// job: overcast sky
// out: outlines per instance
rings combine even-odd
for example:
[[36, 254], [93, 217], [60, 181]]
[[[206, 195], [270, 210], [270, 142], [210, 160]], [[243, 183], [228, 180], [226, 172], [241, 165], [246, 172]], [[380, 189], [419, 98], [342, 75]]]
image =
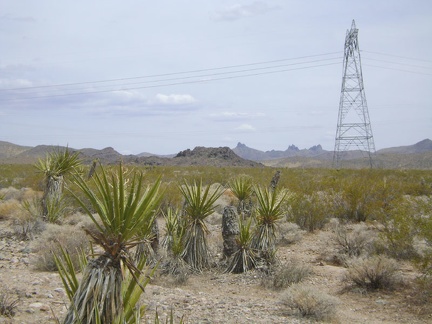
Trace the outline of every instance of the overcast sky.
[[215, 147], [224, 146], [234, 147], [240, 142], [260, 150], [286, 150], [292, 143], [301, 149], [320, 144], [327, 150], [333, 150], [334, 146], [342, 78], [342, 63], [345, 35], [354, 18], [358, 29], [365, 89], [376, 149], [412, 144], [432, 136], [432, 0], [387, 0], [229, 1], [221, 0], [145, 1], [92, 1], [0, 0], [0, 140], [31, 146], [46, 144], [99, 149], [110, 146], [124, 154], [152, 153], [169, 154], [197, 146]]

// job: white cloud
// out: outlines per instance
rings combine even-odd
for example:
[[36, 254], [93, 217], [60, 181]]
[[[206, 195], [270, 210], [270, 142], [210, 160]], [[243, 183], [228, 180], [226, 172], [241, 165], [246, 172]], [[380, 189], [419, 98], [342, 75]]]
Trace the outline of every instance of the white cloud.
[[269, 6], [267, 3], [260, 1], [256, 1], [252, 3], [247, 5], [235, 4], [221, 10], [216, 11], [213, 16], [213, 19], [217, 21], [232, 21], [240, 19], [246, 17], [265, 14], [270, 11], [277, 8]]
[[243, 124], [241, 125], [237, 127], [236, 126], [236, 130], [243, 131], [254, 131], [256, 130], [252, 125], [248, 124]]
[[155, 97], [155, 103], [163, 104], [176, 105], [192, 104], [197, 102], [197, 100], [192, 96], [188, 94], [172, 94], [168, 95], [164, 94], [157, 94]]

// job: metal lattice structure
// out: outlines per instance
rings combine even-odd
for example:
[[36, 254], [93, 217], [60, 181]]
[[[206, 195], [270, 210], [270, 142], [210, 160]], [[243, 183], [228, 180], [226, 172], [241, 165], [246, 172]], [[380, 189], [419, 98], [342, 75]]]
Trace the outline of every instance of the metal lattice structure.
[[353, 19], [351, 27], [347, 32], [345, 40], [342, 84], [339, 108], [333, 163], [336, 168], [341, 168], [342, 161], [349, 150], [359, 150], [368, 161], [371, 168], [374, 164], [375, 148], [367, 104], [364, 88], [358, 39], [358, 30]]

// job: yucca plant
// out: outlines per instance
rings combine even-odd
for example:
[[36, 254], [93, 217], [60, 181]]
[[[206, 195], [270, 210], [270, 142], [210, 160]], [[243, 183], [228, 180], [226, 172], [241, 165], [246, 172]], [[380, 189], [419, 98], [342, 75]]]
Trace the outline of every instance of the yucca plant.
[[251, 246], [252, 238], [252, 233], [251, 228], [252, 218], [250, 218], [246, 221], [239, 220], [239, 235], [237, 239], [237, 243], [238, 247], [237, 251], [233, 254], [226, 272], [241, 273], [246, 272], [252, 269], [256, 266], [257, 260], [257, 256]]
[[[50, 210], [50, 206], [59, 206], [61, 203], [62, 196], [65, 178], [66, 175], [70, 174], [81, 165], [81, 161], [79, 157], [80, 152], [72, 152], [67, 148], [63, 150], [58, 149], [51, 152], [46, 155], [45, 159], [39, 159], [35, 166], [40, 172], [44, 174], [44, 190], [42, 200], [42, 215], [47, 221], [47, 215], [55, 210]], [[50, 215], [52, 219], [57, 220], [56, 215]]]
[[251, 214], [252, 205], [252, 201], [251, 199], [253, 191], [253, 186], [252, 181], [250, 177], [245, 175], [240, 175], [229, 182], [229, 187], [231, 191], [238, 200], [237, 212], [241, 217], [243, 219]]
[[[128, 173], [120, 163], [117, 171], [110, 172], [101, 166], [100, 171], [92, 177], [95, 187], [94, 192], [81, 176], [75, 176], [74, 181], [81, 190], [88, 201], [89, 205], [71, 192], [91, 219], [95, 225], [95, 229], [85, 231], [90, 235], [94, 242], [102, 247], [103, 251], [97, 258], [89, 261], [84, 271], [82, 279], [74, 295], [64, 323], [97, 323], [100, 319], [102, 323], [122, 323], [126, 321], [117, 316], [124, 314], [124, 300], [122, 292], [126, 268], [137, 285], [143, 289], [142, 278], [143, 273], [134, 261], [129, 252], [131, 248], [136, 246], [142, 239], [142, 228], [149, 228], [154, 218], [160, 199], [158, 192], [160, 185], [160, 179], [145, 189], [143, 187], [143, 174], [136, 172]], [[99, 222], [93, 214], [93, 210], [99, 215]]]
[[167, 250], [171, 250], [173, 244], [174, 238], [179, 236], [184, 229], [180, 215], [180, 211], [169, 206], [166, 211], [161, 211], [165, 221], [165, 234], [161, 241], [161, 246]]
[[287, 192], [285, 191], [270, 190], [267, 188], [262, 189], [261, 187], [255, 185], [254, 190], [257, 200], [257, 205], [255, 212], [256, 225], [252, 241], [252, 248], [258, 251], [259, 255], [267, 261], [271, 261], [275, 253], [277, 222], [283, 217], [284, 213], [283, 205]]
[[205, 222], [205, 218], [212, 214], [216, 207], [214, 204], [218, 198], [222, 195], [223, 191], [220, 185], [212, 191], [209, 185], [203, 188], [202, 181], [190, 184], [185, 180], [183, 185], [178, 186], [185, 200], [185, 205], [184, 209], [185, 219], [184, 249], [182, 256], [185, 261], [193, 270], [200, 271], [209, 267], [209, 252], [207, 244], [206, 236], [209, 232]]

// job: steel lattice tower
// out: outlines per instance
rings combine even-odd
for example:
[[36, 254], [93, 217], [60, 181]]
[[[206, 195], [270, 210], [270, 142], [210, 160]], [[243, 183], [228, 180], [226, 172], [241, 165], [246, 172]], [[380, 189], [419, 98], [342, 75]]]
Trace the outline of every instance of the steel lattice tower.
[[342, 83], [337, 126], [333, 163], [334, 166], [339, 169], [343, 159], [349, 149], [360, 150], [364, 156], [368, 157], [370, 168], [374, 163], [375, 148], [371, 126], [364, 88], [358, 39], [358, 30], [353, 19], [351, 27], [347, 32], [345, 40]]

